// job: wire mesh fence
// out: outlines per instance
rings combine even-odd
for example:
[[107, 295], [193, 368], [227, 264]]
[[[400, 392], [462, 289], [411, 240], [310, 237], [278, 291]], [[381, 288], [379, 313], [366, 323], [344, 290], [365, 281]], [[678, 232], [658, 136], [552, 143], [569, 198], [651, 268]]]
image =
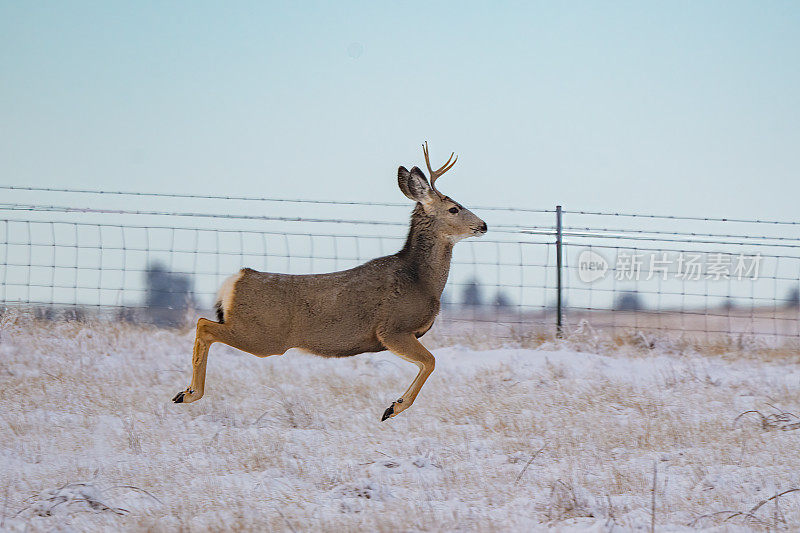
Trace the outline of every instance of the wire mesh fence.
[[[436, 333], [457, 340], [467, 334], [502, 339], [555, 335], [559, 315], [565, 335], [577, 330], [645, 332], [671, 337], [747, 336], [775, 342], [800, 340], [800, 236], [796, 222], [671, 216], [563, 210], [558, 226], [556, 209], [525, 209], [479, 206], [472, 209], [489, 223], [490, 232], [482, 238], [465, 240], [456, 246]], [[211, 309], [217, 288], [226, 277], [245, 266], [259, 270], [300, 274], [343, 270], [402, 248], [412, 206], [404, 203], [369, 203], [220, 196], [132, 193], [2, 186], [4, 199], [0, 204], [0, 298], [5, 308], [22, 307], [45, 319], [94, 317], [174, 326]]]
[[723, 335], [748, 336], [777, 341], [799, 337], [798, 292], [800, 273], [800, 240], [797, 236], [798, 224], [791, 222], [693, 217], [675, 217], [589, 212], [565, 213], [574, 223], [563, 230], [572, 244], [567, 264], [569, 285], [567, 291], [574, 303], [568, 307], [572, 321], [588, 320], [593, 327], [617, 329], [623, 327], [675, 335], [714, 338]]

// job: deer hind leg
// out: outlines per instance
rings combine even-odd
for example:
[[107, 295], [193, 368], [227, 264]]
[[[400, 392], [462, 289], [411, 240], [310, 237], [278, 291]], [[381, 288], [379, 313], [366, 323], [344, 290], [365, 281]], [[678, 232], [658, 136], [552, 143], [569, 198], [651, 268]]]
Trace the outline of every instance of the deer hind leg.
[[176, 395], [172, 400], [175, 403], [190, 403], [200, 399], [204, 393], [207, 359], [210, 346], [215, 342], [226, 342], [228, 335], [228, 326], [200, 317], [197, 324], [195, 341], [192, 360], [193, 372], [190, 386]]
[[385, 347], [403, 359], [416, 364], [419, 368], [418, 374], [404, 394], [387, 408], [382, 417], [381, 421], [395, 416], [411, 406], [425, 382], [434, 369], [435, 365], [435, 360], [433, 356], [416, 338], [413, 334], [400, 334], [379, 336], [381, 341]]

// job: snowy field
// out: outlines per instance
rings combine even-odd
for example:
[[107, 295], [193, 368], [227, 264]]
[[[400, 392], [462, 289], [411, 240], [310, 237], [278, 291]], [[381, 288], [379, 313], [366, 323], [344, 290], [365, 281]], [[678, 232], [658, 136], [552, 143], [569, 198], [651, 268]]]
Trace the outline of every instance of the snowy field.
[[795, 351], [770, 351], [768, 357], [745, 343], [720, 354], [659, 342], [604, 343], [584, 333], [556, 344], [545, 339], [536, 346], [487, 349], [472, 339], [469, 346], [440, 346], [431, 338], [438, 365], [413, 407], [388, 422], [378, 422], [385, 408], [407, 388], [417, 368], [386, 352], [330, 361], [295, 352], [262, 360], [216, 344], [211, 350], [205, 398], [190, 405], [171, 404], [171, 396], [188, 385], [193, 332], [156, 330], [128, 325], [35, 322], [24, 316], [5, 314], [0, 331], [0, 531], [393, 531], [648, 531], [654, 518], [656, 531], [800, 529], [800, 492], [771, 497], [800, 486], [800, 421], [790, 413], [800, 413], [800, 355]]

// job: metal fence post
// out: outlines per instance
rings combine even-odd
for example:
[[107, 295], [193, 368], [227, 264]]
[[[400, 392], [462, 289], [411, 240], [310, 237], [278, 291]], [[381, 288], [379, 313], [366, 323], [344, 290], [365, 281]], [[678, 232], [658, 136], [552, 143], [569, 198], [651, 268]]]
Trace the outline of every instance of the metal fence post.
[[556, 304], [557, 308], [556, 333], [557, 338], [562, 338], [562, 209], [561, 205], [556, 205], [556, 238], [557, 284], [557, 300]]

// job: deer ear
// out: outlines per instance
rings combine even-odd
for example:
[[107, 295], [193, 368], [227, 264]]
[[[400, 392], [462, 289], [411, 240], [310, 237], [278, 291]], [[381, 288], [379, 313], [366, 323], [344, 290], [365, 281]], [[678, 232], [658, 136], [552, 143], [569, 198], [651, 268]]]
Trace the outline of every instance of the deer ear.
[[413, 167], [410, 172], [404, 167], [400, 166], [398, 170], [398, 183], [400, 190], [410, 199], [425, 204], [430, 202], [434, 198], [434, 194], [425, 176], [418, 167]]
[[398, 167], [398, 185], [403, 194], [409, 198], [413, 200], [411, 193], [408, 187], [408, 181], [410, 174], [408, 170], [403, 166]]

